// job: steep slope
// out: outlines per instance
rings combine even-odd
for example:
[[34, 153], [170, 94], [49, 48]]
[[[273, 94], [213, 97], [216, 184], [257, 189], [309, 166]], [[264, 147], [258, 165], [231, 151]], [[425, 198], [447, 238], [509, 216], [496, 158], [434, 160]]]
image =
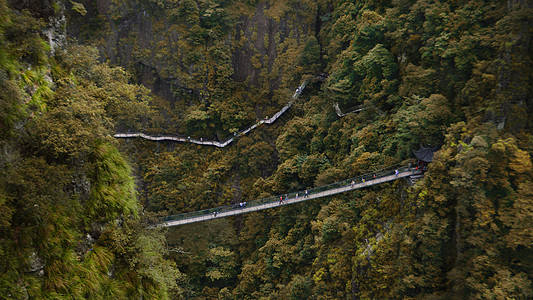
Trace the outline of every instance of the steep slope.
[[111, 136], [119, 123], [135, 126], [136, 112], [144, 116], [148, 111], [149, 91], [142, 87], [128, 83], [128, 75], [123, 69], [98, 63], [96, 49], [73, 44], [51, 45], [51, 38], [60, 36], [51, 23], [61, 19], [63, 11], [60, 3], [41, 2], [37, 5], [0, 1], [0, 84], [2, 92], [0, 96], [0, 232], [0, 293], [4, 299], [55, 298], [84, 299], [91, 298], [122, 299], [136, 297], [165, 298], [171, 293], [180, 293], [176, 280], [184, 278], [172, 262], [165, 259], [164, 235], [159, 231], [147, 229], [149, 216], [140, 216], [141, 207], [138, 201], [135, 181], [131, 167]]
[[[122, 117], [117, 129], [145, 130], [150, 133], [175, 133], [222, 140], [259, 118], [277, 112], [305, 74], [330, 73], [327, 82], [310, 85], [288, 114], [272, 127], [259, 129], [222, 150], [187, 144], [159, 143], [138, 140], [121, 142], [120, 149], [130, 153], [135, 172], [139, 175], [140, 199], [147, 210], [169, 213], [185, 212], [295, 191], [333, 182], [388, 165], [412, 161], [412, 151], [422, 144], [440, 147], [423, 180], [412, 188], [401, 181], [365, 190], [259, 213], [176, 228], [167, 232], [171, 258], [188, 277], [187, 297], [232, 299], [381, 298], [532, 298], [532, 181], [532, 114], [531, 5], [527, 2], [487, 3], [483, 1], [317, 1], [126, 1], [71, 1], [68, 32], [84, 43], [96, 45], [102, 57], [135, 73], [135, 82], [142, 83], [156, 94], [150, 104], [154, 114], [142, 109]], [[60, 139], [41, 131], [43, 146], [50, 154], [79, 143], [53, 144]], [[101, 107], [110, 119], [140, 106], [131, 97], [126, 109]], [[89, 118], [90, 135], [105, 131], [107, 120]], [[368, 109], [339, 119], [333, 105], [344, 111], [363, 105]], [[17, 106], [9, 104], [9, 117], [23, 112]], [[117, 69], [111, 68], [105, 81], [117, 77]], [[111, 235], [102, 241], [120, 240]], [[2, 124], [16, 124], [8, 119]]]

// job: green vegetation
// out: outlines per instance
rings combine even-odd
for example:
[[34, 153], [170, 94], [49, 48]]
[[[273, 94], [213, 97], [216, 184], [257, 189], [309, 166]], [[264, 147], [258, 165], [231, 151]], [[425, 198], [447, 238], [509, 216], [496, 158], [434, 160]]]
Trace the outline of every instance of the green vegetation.
[[0, 27], [0, 85], [2, 89], [0, 116], [0, 211], [0, 292], [5, 299], [122, 299], [139, 297], [164, 298], [171, 293], [179, 293], [178, 280], [186, 280], [173, 263], [165, 258], [167, 251], [162, 231], [148, 228], [148, 215], [139, 215], [141, 211], [131, 167], [111, 137], [117, 126], [137, 126], [139, 116], [151, 115], [148, 106], [151, 97], [147, 88], [129, 83], [129, 77], [123, 69], [98, 62], [97, 49], [73, 44], [67, 49], [56, 50], [54, 56], [50, 56], [50, 48], [39, 34], [45, 22], [31, 15], [38, 15], [38, 11], [17, 10], [0, 0], [2, 20]]
[[[348, 1], [342, 0], [298, 1], [141, 0], [81, 2], [40, 1], [40, 6], [30, 7], [16, 1], [0, 0], [0, 262], [0, 292], [4, 298], [55, 298], [330, 299], [356, 298], [521, 299], [533, 298], [533, 167], [531, 23], [533, 12], [524, 1], [489, 3], [485, 1]], [[412, 187], [403, 180], [276, 209], [162, 230], [149, 227], [163, 215], [197, 210], [286, 193], [333, 182], [395, 164], [414, 162], [412, 153], [420, 144], [440, 147], [424, 178]], [[261, 126], [222, 150], [190, 144], [112, 139], [113, 132], [129, 130], [182, 135], [221, 140], [281, 109], [304, 78], [310, 83], [291, 109], [273, 126]], [[68, 34], [80, 42], [71, 41], [53, 49], [42, 32], [66, 14]], [[359, 106], [365, 110], [338, 118], [332, 106], [337, 103], [343, 112]], [[330, 74], [323, 83], [314, 75]]]

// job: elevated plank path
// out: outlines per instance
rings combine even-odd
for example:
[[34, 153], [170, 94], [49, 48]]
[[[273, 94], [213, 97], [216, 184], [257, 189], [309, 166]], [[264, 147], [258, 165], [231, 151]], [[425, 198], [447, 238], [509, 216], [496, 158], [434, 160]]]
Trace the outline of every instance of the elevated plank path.
[[365, 106], [363, 105], [358, 106], [353, 108], [347, 112], [345, 113], [344, 113], [341, 111], [338, 103], [335, 103], [334, 108], [337, 115], [337, 116], [341, 118], [349, 114], [353, 113], [357, 113], [362, 111], [365, 110]]
[[[117, 133], [113, 136], [116, 138], [141, 138], [152, 141], [164, 141], [187, 142], [197, 144], [199, 145], [214, 146], [221, 148], [226, 147], [234, 141], [234, 138], [230, 138], [222, 142], [209, 140], [198, 139], [182, 136], [155, 136], [143, 133], [138, 132], [134, 133]], [[294, 102], [300, 95], [308, 84], [306, 79], [296, 90], [287, 105], [286, 105], [272, 117], [261, 120], [249, 127], [245, 129], [235, 133], [235, 136], [245, 135], [262, 124], [272, 124], [288, 110], [291, 108]]]
[[371, 173], [325, 186], [319, 187], [305, 191], [300, 191], [252, 201], [248, 202], [244, 208], [238, 205], [219, 207], [188, 213], [173, 215], [166, 217], [164, 222], [160, 225], [166, 227], [183, 225], [198, 222], [210, 220], [263, 210], [323, 197], [329, 196], [396, 180], [402, 178], [408, 178], [412, 176], [420, 176], [421, 172], [408, 166], [404, 167], [390, 169], [376, 173]]

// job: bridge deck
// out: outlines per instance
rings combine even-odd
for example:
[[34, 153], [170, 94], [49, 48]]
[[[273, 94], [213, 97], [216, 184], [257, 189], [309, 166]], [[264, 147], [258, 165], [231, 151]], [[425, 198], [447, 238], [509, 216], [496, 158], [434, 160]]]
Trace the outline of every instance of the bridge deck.
[[393, 174], [358, 182], [353, 184], [349, 183], [346, 185], [325, 190], [315, 193], [310, 194], [306, 197], [302, 192], [298, 192], [298, 197], [295, 197], [293, 192], [293, 198], [284, 199], [280, 204], [280, 200], [254, 205], [248, 205], [244, 208], [238, 207], [229, 210], [221, 211], [215, 216], [214, 212], [217, 211], [216, 209], [206, 210], [203, 215], [195, 216], [189, 218], [185, 217], [181, 218], [178, 220], [169, 220], [162, 224], [161, 225], [166, 227], [175, 226], [210, 220], [217, 218], [227, 217], [277, 207], [300, 202], [332, 195], [358, 189], [375, 185], [415, 175], [420, 175], [420, 171], [409, 168], [408, 170], [405, 169], [397, 175]]

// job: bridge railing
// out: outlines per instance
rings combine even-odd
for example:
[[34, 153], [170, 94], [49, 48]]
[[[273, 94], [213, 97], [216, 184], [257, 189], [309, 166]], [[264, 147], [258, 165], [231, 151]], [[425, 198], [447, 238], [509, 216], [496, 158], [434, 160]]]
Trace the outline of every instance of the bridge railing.
[[[395, 165], [385, 169], [379, 169], [372, 172], [368, 172], [348, 179], [327, 185], [309, 189], [307, 189], [307, 196], [311, 197], [322, 192], [339, 188], [351, 186], [353, 181], [355, 185], [364, 182], [370, 182], [375, 179], [379, 179], [388, 176], [396, 174], [396, 170], [399, 174], [406, 172], [412, 171], [415, 169], [410, 165]], [[164, 218], [165, 222], [170, 221], [174, 221], [207, 216], [211, 215], [214, 216], [215, 212], [219, 214], [227, 212], [235, 211], [245, 208], [240, 206], [240, 204], [233, 204], [230, 205], [206, 209], [198, 211], [173, 215], [168, 216]], [[246, 203], [246, 208], [255, 207], [266, 204], [279, 203], [282, 196], [283, 201], [293, 199], [299, 197], [304, 197], [306, 189], [292, 192], [275, 196], [268, 197], [250, 201]]]
[[352, 181], [356, 184], [363, 182], [366, 182], [371, 180], [378, 179], [391, 175], [395, 175], [397, 169], [399, 173], [401, 173], [412, 169], [413, 168], [409, 165], [406, 166], [398, 164], [390, 167], [386, 169], [382, 168], [371, 172], [367, 172], [348, 179], [327, 185], [322, 186], [314, 188], [308, 190], [308, 194], [311, 195], [321, 193], [321, 192], [338, 188], [345, 187], [351, 185]]

